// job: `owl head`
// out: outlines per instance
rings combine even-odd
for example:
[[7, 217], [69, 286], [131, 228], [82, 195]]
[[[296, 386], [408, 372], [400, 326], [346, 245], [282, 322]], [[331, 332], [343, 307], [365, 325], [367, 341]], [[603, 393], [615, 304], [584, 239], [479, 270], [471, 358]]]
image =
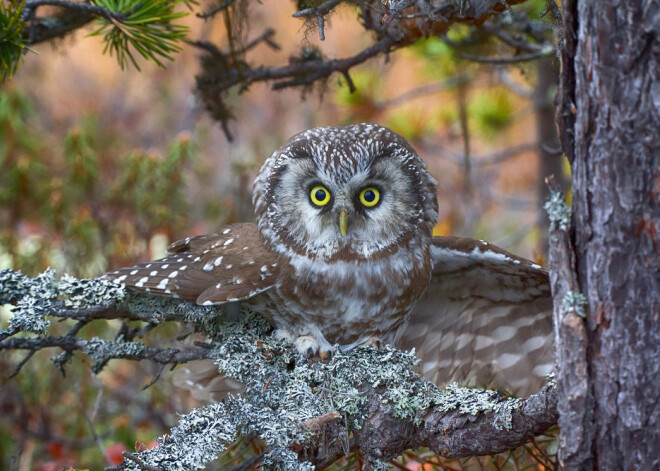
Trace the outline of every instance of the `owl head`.
[[320, 257], [326, 260], [353, 260], [374, 257], [381, 253], [391, 253], [401, 246], [421, 238], [430, 240], [433, 226], [436, 222], [438, 206], [434, 180], [427, 171], [425, 165], [403, 137], [387, 128], [373, 124], [359, 124], [343, 127], [319, 127], [295, 135], [266, 160], [255, 182], [253, 198], [258, 225], [265, 242], [274, 250], [281, 253], [295, 253], [311, 257]]

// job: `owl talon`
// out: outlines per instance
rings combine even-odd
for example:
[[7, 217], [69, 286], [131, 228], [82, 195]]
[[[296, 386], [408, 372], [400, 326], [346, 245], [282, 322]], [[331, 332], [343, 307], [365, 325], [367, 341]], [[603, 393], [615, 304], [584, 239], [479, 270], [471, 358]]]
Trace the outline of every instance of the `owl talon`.
[[320, 358], [324, 361], [328, 361], [332, 359], [332, 351], [320, 351], [319, 354]]
[[376, 337], [375, 337], [371, 339], [370, 338], [369, 345], [379, 350], [383, 347], [383, 343], [381, 339]]
[[306, 352], [305, 355], [306, 358], [309, 359], [313, 358], [315, 354], [314, 349], [313, 351], [312, 347], [309, 347]]

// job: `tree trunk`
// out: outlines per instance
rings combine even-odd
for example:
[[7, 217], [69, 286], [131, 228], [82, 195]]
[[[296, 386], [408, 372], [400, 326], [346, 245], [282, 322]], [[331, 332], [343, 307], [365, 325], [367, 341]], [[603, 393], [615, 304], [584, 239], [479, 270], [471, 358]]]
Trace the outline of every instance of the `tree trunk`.
[[557, 351], [559, 363], [560, 460], [565, 469], [660, 469], [660, 204], [660, 3], [656, 0], [572, 0], [563, 2], [564, 36], [558, 116], [562, 134], [562, 147], [573, 166], [573, 226], [563, 272], [556, 250], [551, 258], [551, 269], [560, 268], [552, 277], [556, 304], [561, 303], [574, 275], [573, 286], [586, 296], [588, 303], [585, 319], [571, 313], [567, 302], [555, 307]]

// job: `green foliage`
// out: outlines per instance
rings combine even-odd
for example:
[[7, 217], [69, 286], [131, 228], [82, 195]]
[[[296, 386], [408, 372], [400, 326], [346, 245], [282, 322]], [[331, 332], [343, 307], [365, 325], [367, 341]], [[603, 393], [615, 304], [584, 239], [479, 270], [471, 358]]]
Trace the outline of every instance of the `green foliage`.
[[155, 0], [147, 2], [131, 0], [94, 0], [94, 4], [104, 8], [112, 13], [112, 19], [100, 18], [101, 26], [90, 35], [103, 35], [106, 43], [104, 51], [116, 56], [122, 70], [132, 63], [138, 71], [140, 68], [135, 58], [133, 50], [137, 51], [145, 59], [155, 61], [159, 66], [164, 67], [159, 58], [173, 60], [172, 54], [181, 50], [180, 41], [185, 38], [190, 29], [186, 26], [175, 24], [171, 21], [187, 16], [187, 12], [175, 12], [174, 8], [184, 0]]
[[2, 264], [35, 273], [51, 266], [77, 274], [94, 275], [105, 269], [109, 257], [116, 265], [129, 263], [133, 257], [144, 257], [144, 251], [151, 238], [159, 232], [173, 237], [188, 227], [188, 205], [184, 196], [186, 170], [192, 159], [194, 148], [189, 137], [184, 135], [173, 140], [164, 156], [154, 152], [134, 152], [124, 159], [119, 139], [100, 128], [98, 122], [88, 121], [83, 126], [71, 128], [61, 144], [47, 145], [51, 136], [37, 126], [30, 101], [26, 96], [14, 91], [0, 95], [0, 185], [0, 255]]
[[471, 96], [468, 105], [468, 113], [476, 128], [484, 137], [493, 138], [506, 129], [512, 120], [513, 114], [513, 104], [511, 100], [509, 92], [501, 88], [494, 88], [483, 92], [478, 92]]
[[0, 86], [6, 79], [11, 78], [17, 67], [23, 51], [27, 46], [26, 42], [22, 37], [21, 33], [24, 27], [24, 23], [21, 19], [21, 13], [25, 0], [19, 4], [12, 2], [0, 2]]

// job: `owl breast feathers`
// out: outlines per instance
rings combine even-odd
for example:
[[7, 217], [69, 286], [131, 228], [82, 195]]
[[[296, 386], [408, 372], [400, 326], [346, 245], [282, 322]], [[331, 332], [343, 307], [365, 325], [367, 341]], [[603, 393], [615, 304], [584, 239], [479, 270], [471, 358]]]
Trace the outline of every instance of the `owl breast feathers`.
[[[234, 224], [215, 233], [181, 240], [169, 246], [170, 255], [160, 260], [121, 269], [105, 275], [135, 290], [186, 299], [205, 305], [241, 301], [249, 304], [276, 327], [275, 335], [291, 340], [301, 353], [326, 355], [337, 345], [344, 350], [381, 340], [405, 349], [415, 348], [425, 377], [440, 384], [458, 380], [461, 384], [497, 387], [521, 394], [534, 392], [553, 368], [551, 304], [547, 273], [541, 267], [487, 243], [465, 238], [431, 236], [438, 209], [435, 182], [420, 159], [404, 138], [386, 128], [370, 123], [350, 126], [317, 128], [295, 135], [266, 160], [255, 182], [253, 199], [257, 224]], [[214, 378], [218, 372], [204, 364], [188, 368], [188, 381], [201, 397], [209, 398], [224, 388]]]

